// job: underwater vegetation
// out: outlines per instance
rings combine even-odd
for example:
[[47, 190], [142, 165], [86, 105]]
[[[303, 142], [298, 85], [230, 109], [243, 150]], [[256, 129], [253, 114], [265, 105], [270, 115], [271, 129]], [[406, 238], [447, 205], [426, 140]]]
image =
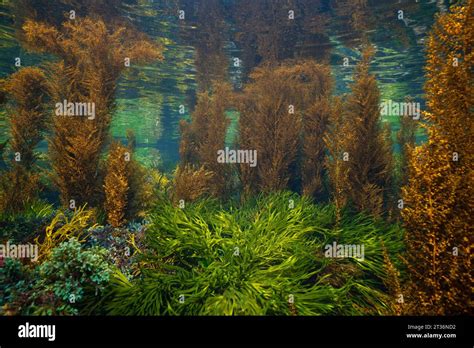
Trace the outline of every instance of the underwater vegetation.
[[47, 96], [47, 81], [44, 72], [40, 69], [27, 67], [10, 76], [3, 85], [5, 94], [9, 96], [13, 102], [8, 111], [10, 119], [10, 137], [8, 141], [12, 152], [14, 152], [15, 158], [7, 172], [3, 174], [0, 183], [2, 187], [0, 203], [2, 212], [15, 213], [22, 211], [35, 197], [39, 188], [39, 176], [34, 167], [36, 157], [35, 148], [46, 132], [47, 114], [45, 100]]
[[[473, 83], [474, 1], [468, 0], [440, 7], [426, 39], [423, 111], [408, 108], [419, 104], [419, 97], [405, 93], [395, 126], [383, 113], [387, 92], [381, 87], [384, 73], [376, 63], [384, 58], [374, 41], [378, 29], [397, 33], [397, 45], [408, 47], [419, 42], [407, 31], [411, 22], [403, 17], [404, 11], [420, 15], [420, 3], [403, 4], [402, 19], [392, 20], [387, 13], [400, 7], [387, 0], [383, 12], [374, 1], [274, 1], [166, 1], [152, 6], [131, 0], [77, 1], [57, 0], [55, 9], [45, 0], [23, 0], [6, 5], [12, 14], [11, 35], [23, 51], [39, 60], [30, 66], [18, 65], [0, 80], [0, 126], [6, 139], [0, 138], [0, 315], [444, 315], [473, 314], [472, 292], [473, 158]], [[185, 77], [178, 84], [170, 73], [152, 77], [168, 81], [166, 88], [177, 95], [176, 114], [169, 118], [179, 132], [179, 160], [171, 169], [141, 162], [143, 136], [127, 126], [121, 137], [111, 131], [119, 113], [118, 96], [126, 79], [144, 79], [152, 92], [149, 72], [172, 60]], [[332, 49], [335, 41], [356, 56], [335, 69]], [[175, 42], [192, 52], [190, 69]], [[162, 120], [164, 137], [172, 138], [173, 128]], [[133, 117], [146, 122], [138, 107]], [[161, 18], [158, 27], [151, 27], [156, 16]], [[347, 82], [347, 88], [341, 93], [340, 84]], [[127, 93], [137, 93], [127, 83]], [[183, 80], [192, 87], [182, 89]]]
[[[474, 95], [472, 68], [474, 61], [472, 46], [474, 35], [474, 21], [472, 20], [473, 2], [469, 2], [469, 6], [457, 6], [452, 8], [452, 14], [440, 17], [433, 30], [428, 42], [427, 77], [426, 89], [428, 109], [425, 114], [429, 140], [422, 145], [413, 149], [410, 154], [409, 171], [409, 182], [403, 189], [403, 196], [408, 208], [401, 211], [408, 232], [406, 235], [408, 251], [407, 255], [412, 287], [411, 293], [421, 307], [420, 311], [439, 314], [452, 314], [468, 311], [464, 308], [472, 306], [469, 289], [462, 289], [462, 284], [472, 284], [472, 267], [471, 260], [473, 213], [474, 203], [473, 199], [474, 189], [473, 183], [474, 165], [472, 149], [474, 148], [472, 123]], [[450, 255], [465, 255], [460, 259]], [[440, 278], [433, 274], [444, 274]], [[421, 262], [414, 262], [414, 256]]]
[[[49, 146], [53, 172], [53, 181], [60, 191], [63, 203], [68, 206], [72, 200], [79, 205], [96, 203], [100, 194], [99, 161], [109, 130], [117, 80], [122, 70], [126, 68], [124, 60], [128, 59], [136, 64], [144, 63], [161, 58], [160, 49], [129, 28], [118, 26], [108, 27], [104, 20], [87, 18], [65, 22], [60, 29], [33, 21], [26, 21], [23, 27], [26, 46], [33, 50], [50, 53], [61, 58], [49, 68], [51, 75], [51, 92], [53, 100], [58, 101], [68, 100], [77, 103], [87, 103], [94, 100], [94, 113], [88, 117], [54, 117], [52, 126], [53, 134], [49, 142]], [[92, 117], [95, 122], [88, 122]], [[56, 108], [56, 116], [60, 116]]]
[[[166, 202], [159, 203], [150, 214], [150, 223], [145, 234], [144, 246], [138, 258], [141, 276], [130, 280], [119, 272], [114, 274], [110, 289], [102, 301], [106, 314], [133, 315], [259, 315], [393, 314], [391, 298], [384, 293], [386, 278], [384, 258], [379, 252], [384, 244], [390, 254], [400, 253], [403, 248], [401, 228], [395, 225], [385, 226], [364, 215], [344, 217], [336, 229], [334, 207], [330, 205], [320, 206], [312, 204], [310, 200], [291, 193], [261, 195], [236, 207], [222, 208], [213, 200], [202, 200], [183, 209]], [[340, 244], [363, 243], [367, 249], [362, 260], [331, 259], [324, 256], [324, 245], [335, 240]], [[292, 206], [287, 205], [289, 200], [294, 201]]]

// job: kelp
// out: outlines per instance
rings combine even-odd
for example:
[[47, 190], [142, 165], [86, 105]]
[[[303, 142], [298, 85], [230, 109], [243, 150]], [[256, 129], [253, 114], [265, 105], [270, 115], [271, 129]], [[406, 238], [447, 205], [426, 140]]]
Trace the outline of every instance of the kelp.
[[344, 154], [346, 158], [343, 164], [347, 165], [348, 180], [346, 180], [348, 199], [357, 211], [365, 211], [378, 216], [382, 214], [383, 208], [387, 206], [391, 187], [393, 162], [391, 142], [381, 125], [380, 114], [380, 94], [375, 76], [369, 73], [370, 60], [374, 52], [373, 46], [367, 46], [362, 53], [362, 59], [357, 67], [350, 93], [344, 103], [344, 122], [349, 123], [345, 128]]
[[216, 195], [211, 183], [215, 180], [215, 174], [212, 172], [207, 170], [203, 167], [195, 168], [194, 166], [186, 165], [181, 165], [175, 171], [174, 176], [173, 189], [171, 193], [172, 200], [177, 204], [184, 206], [189, 202], [197, 201], [198, 199]]
[[[224, 112], [232, 106], [232, 90], [229, 84], [223, 83], [214, 83], [211, 91], [202, 92], [198, 94], [197, 103], [195, 108], [191, 116], [191, 122], [181, 120], [180, 127], [182, 135], [180, 144], [181, 168], [179, 173], [180, 177], [192, 167], [197, 168], [201, 167], [205, 170], [212, 173], [212, 179], [207, 182], [214, 196], [224, 198], [229, 191], [229, 178], [232, 173], [232, 170], [229, 164], [221, 163], [217, 162], [217, 155], [219, 150], [223, 150], [225, 146], [225, 139], [230, 121]], [[177, 188], [177, 192], [183, 192], [185, 188]], [[181, 179], [175, 183], [184, 183]], [[183, 167], [189, 167], [187, 170]]]
[[65, 22], [60, 29], [44, 23], [27, 20], [23, 26], [26, 46], [38, 52], [47, 52], [60, 57], [59, 62], [51, 65], [51, 88], [53, 101], [60, 103], [64, 100], [75, 103], [95, 103], [95, 118], [60, 116], [53, 117], [53, 135], [49, 141], [49, 150], [54, 173], [53, 180], [60, 191], [63, 203], [68, 204], [73, 199], [78, 205], [86, 203], [94, 205], [100, 200], [101, 182], [99, 167], [100, 156], [107, 138], [114, 104], [114, 95], [118, 77], [126, 67], [125, 60], [129, 59], [131, 64], [141, 64], [162, 58], [161, 48], [154, 44], [143, 34], [130, 30], [123, 26], [119, 27], [109, 25], [100, 19], [94, 19], [86, 17]]
[[130, 149], [118, 143], [112, 143], [110, 147], [107, 163], [106, 175], [104, 182], [105, 201], [104, 208], [107, 213], [107, 221], [114, 227], [121, 227], [125, 222], [125, 216], [128, 200], [127, 198], [129, 189], [128, 176], [128, 167], [131, 157]]
[[35, 148], [44, 137], [48, 121], [48, 87], [45, 74], [41, 69], [33, 67], [26, 67], [11, 75], [3, 84], [8, 100], [7, 110], [10, 127], [10, 134], [8, 143], [13, 156], [8, 169], [0, 178], [0, 211], [5, 212], [17, 213], [26, 207], [28, 203], [36, 198], [39, 188], [39, 176], [38, 171], [34, 166], [36, 159]]
[[135, 158], [134, 153], [135, 136], [132, 131], [127, 132], [128, 144], [125, 146], [118, 142], [113, 142], [110, 146], [105, 172], [104, 187], [105, 198], [104, 209], [108, 217], [107, 221], [114, 227], [118, 227], [123, 226], [126, 222], [144, 217], [146, 211], [156, 198], [156, 194], [155, 189], [166, 190], [167, 180], [159, 172], [146, 170]]
[[26, 67], [11, 75], [7, 80], [5, 86], [9, 100], [11, 100], [8, 111], [10, 123], [10, 134], [9, 143], [12, 152], [21, 154], [19, 163], [27, 169], [30, 170], [35, 160], [34, 150], [38, 143], [43, 139], [47, 126], [49, 116], [48, 101], [49, 103], [47, 79], [45, 74], [41, 69], [34, 67]]
[[[238, 147], [244, 150], [256, 150], [258, 158], [257, 166], [253, 168], [247, 163], [240, 164], [239, 173], [244, 195], [259, 192], [268, 192], [281, 190], [293, 186], [298, 187], [298, 181], [293, 179], [303, 177], [303, 191], [310, 196], [315, 195], [321, 189], [323, 166], [322, 159], [325, 147], [322, 136], [325, 131], [328, 115], [328, 98], [332, 85], [328, 68], [311, 61], [289, 62], [276, 65], [268, 64], [255, 69], [250, 76], [250, 81], [245, 87], [242, 94], [237, 96], [236, 108], [240, 113]], [[301, 163], [297, 163], [301, 153]], [[302, 166], [302, 175], [298, 166]]]
[[346, 150], [346, 143], [356, 140], [353, 137], [353, 133], [346, 131], [350, 124], [345, 119], [345, 115], [343, 109], [343, 99], [337, 96], [333, 100], [333, 106], [330, 115], [326, 134], [324, 140], [327, 150], [327, 154], [325, 160], [331, 191], [331, 199], [336, 209], [336, 222], [340, 221], [342, 209], [346, 206], [348, 199], [348, 167], [345, 162]]
[[472, 314], [472, 264], [471, 260], [473, 215], [474, 204], [473, 177], [474, 172], [472, 114], [474, 98], [474, 90], [472, 84], [474, 55], [471, 48], [474, 37], [474, 1], [470, 0], [463, 5], [451, 6], [449, 13], [439, 15], [428, 40], [428, 56], [426, 90], [428, 110], [423, 114], [427, 121], [424, 125], [428, 134], [428, 141], [422, 145], [414, 148], [409, 157], [409, 182], [403, 189], [404, 208], [402, 214], [406, 229], [407, 264], [410, 281], [407, 285], [405, 297], [409, 313], [437, 315]]

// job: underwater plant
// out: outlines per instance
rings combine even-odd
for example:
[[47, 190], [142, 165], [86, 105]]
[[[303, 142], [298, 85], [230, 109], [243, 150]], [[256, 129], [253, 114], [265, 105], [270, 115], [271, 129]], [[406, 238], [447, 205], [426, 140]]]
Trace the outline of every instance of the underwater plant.
[[[312, 196], [318, 189], [318, 184], [321, 180], [320, 175], [323, 165], [321, 157], [324, 149], [324, 144], [321, 136], [324, 131], [327, 115], [325, 110], [314, 110], [325, 104], [324, 99], [332, 88], [328, 69], [312, 61], [294, 62], [290, 61], [276, 65], [267, 64], [256, 68], [250, 75], [251, 80], [245, 87], [242, 94], [236, 97], [236, 108], [240, 112], [239, 123], [239, 137], [238, 144], [241, 149], [256, 150], [258, 157], [258, 164], [254, 169], [246, 163], [240, 165], [240, 179], [242, 183], [244, 195], [257, 192], [270, 192], [288, 188], [291, 184], [297, 188], [298, 182], [290, 182], [301, 176], [298, 166], [298, 154], [303, 146], [303, 182], [306, 192]], [[310, 177], [311, 173], [315, 173], [314, 183]]]
[[32, 278], [30, 269], [25, 265], [22, 264], [18, 259], [10, 258], [6, 258], [3, 263], [2, 267], [0, 267], [0, 315], [15, 315], [22, 312], [24, 303], [27, 301], [32, 287]]
[[[327, 128], [327, 132], [324, 138], [327, 150], [327, 154], [325, 162], [329, 179], [331, 190], [331, 198], [336, 210], [336, 222], [339, 222], [341, 218], [341, 212], [346, 205], [348, 200], [348, 167], [344, 160], [347, 142], [354, 141], [353, 134], [345, 129], [349, 127], [349, 123], [345, 121], [345, 116], [343, 106], [343, 101], [341, 97], [334, 97], [333, 103]], [[344, 137], [339, 135], [344, 134]]]
[[381, 215], [383, 209], [387, 203], [387, 195], [391, 186], [393, 161], [392, 156], [392, 147], [387, 136], [380, 123], [380, 93], [375, 76], [369, 73], [370, 60], [374, 52], [373, 46], [367, 46], [362, 53], [362, 59], [357, 66], [351, 91], [344, 104], [345, 122], [348, 123], [345, 136], [347, 140], [344, 145], [348, 175], [347, 185], [348, 198], [357, 210], [369, 212], [377, 216]]
[[301, 74], [304, 78], [305, 87], [301, 88], [303, 92], [301, 106], [304, 109], [302, 123], [301, 175], [301, 193], [310, 197], [318, 198], [323, 190], [326, 173], [324, 162], [327, 150], [324, 140], [328, 125], [331, 112], [332, 99], [331, 96], [333, 84], [331, 77], [330, 71], [327, 67], [314, 63], [307, 63], [301, 66], [301, 71], [295, 71], [296, 74]]
[[238, 144], [240, 149], [255, 150], [259, 159], [257, 167], [253, 168], [246, 163], [240, 165], [239, 175], [243, 188], [243, 195], [247, 196], [256, 192], [267, 192], [286, 189], [291, 176], [291, 169], [296, 160], [301, 130], [301, 110], [296, 109], [293, 114], [289, 112], [290, 105], [294, 106], [297, 98], [295, 94], [301, 91], [295, 91], [291, 82], [294, 76], [291, 72], [291, 67], [287, 66], [275, 67], [268, 64], [257, 68], [250, 75], [250, 82], [246, 84], [237, 107], [240, 113], [239, 120], [239, 137]]
[[36, 237], [44, 232], [44, 229], [48, 226], [55, 215], [55, 211], [53, 205], [43, 200], [34, 200], [27, 205], [23, 210], [17, 213], [14, 213], [6, 211], [0, 213], [0, 241], [12, 240], [19, 243], [25, 242], [28, 240], [32, 241]]
[[0, 212], [18, 213], [37, 197], [39, 186], [39, 175], [33, 166], [36, 159], [35, 148], [42, 139], [46, 130], [48, 117], [47, 100], [48, 88], [44, 72], [38, 68], [26, 67], [13, 74], [5, 81], [4, 86], [7, 96], [12, 101], [8, 110], [10, 125], [10, 137], [8, 142], [14, 158], [10, 163], [10, 169], [0, 175]]
[[128, 221], [144, 217], [144, 213], [156, 198], [156, 189], [163, 190], [166, 185], [166, 181], [163, 176], [156, 172], [147, 170], [135, 160], [133, 153], [134, 134], [128, 132], [129, 143], [126, 147], [117, 142], [112, 143], [110, 147], [107, 163], [104, 187], [105, 196], [104, 209], [107, 214], [109, 223], [114, 227], [119, 227], [124, 225]]
[[39, 178], [38, 174], [29, 171], [19, 164], [13, 163], [12, 167], [7, 171], [1, 174], [0, 179], [0, 212], [14, 215], [20, 213], [30, 205], [37, 198], [40, 187]]
[[140, 64], [162, 59], [161, 48], [153, 43], [144, 35], [124, 27], [108, 25], [101, 20], [86, 17], [65, 22], [61, 29], [46, 24], [28, 20], [23, 26], [26, 47], [38, 52], [48, 52], [59, 57], [60, 61], [50, 66], [52, 100], [57, 103], [77, 103], [89, 106], [86, 115], [71, 114], [69, 107], [58, 114], [58, 104], [56, 104], [56, 115], [52, 120], [53, 134], [49, 142], [49, 151], [54, 172], [53, 179], [60, 192], [63, 203], [68, 206], [72, 199], [77, 206], [87, 203], [93, 206], [98, 203], [102, 187], [99, 166], [100, 157], [107, 138], [112, 115], [117, 80], [123, 70], [127, 69], [127, 63]]
[[84, 206], [72, 212], [58, 210], [48, 226], [46, 227], [45, 232], [36, 237], [35, 241], [38, 245], [38, 258], [41, 262], [44, 259], [48, 259], [54, 248], [60, 244], [73, 238], [75, 238], [80, 242], [84, 242], [88, 233], [86, 232], [87, 228], [93, 228], [96, 226], [90, 223], [93, 221], [94, 210], [87, 210]]
[[125, 216], [128, 200], [127, 198], [129, 189], [128, 176], [128, 165], [131, 158], [130, 149], [116, 142], [113, 142], [110, 147], [107, 163], [106, 175], [104, 180], [105, 202], [104, 207], [107, 213], [107, 221], [114, 227], [121, 227], [125, 222]]
[[[302, 315], [381, 313], [390, 311], [387, 296], [383, 291], [383, 280], [386, 275], [382, 255], [382, 242], [390, 253], [401, 252], [403, 247], [402, 236], [398, 226], [383, 227], [371, 218], [346, 216], [340, 227], [334, 229], [334, 210], [329, 206], [316, 206], [309, 199], [282, 192], [246, 201], [245, 206], [223, 208], [214, 200], [200, 200], [181, 209], [167, 202], [161, 202], [151, 214], [144, 242], [146, 248], [140, 258], [141, 277], [130, 280], [118, 271], [112, 278], [110, 286], [99, 303], [106, 313], [116, 315]], [[325, 245], [336, 241], [340, 243], [364, 243], [366, 252], [364, 260], [324, 257]], [[288, 206], [292, 199], [294, 206]]]
[[111, 226], [99, 226], [89, 229], [89, 235], [87, 241], [83, 244], [88, 247], [95, 246], [103, 248], [107, 250], [107, 261], [116, 267], [129, 279], [139, 274], [139, 261], [137, 260], [141, 251], [146, 249], [143, 242], [147, 227], [147, 223], [141, 223], [131, 222], [120, 228], [115, 228]]
[[413, 149], [409, 158], [409, 182], [403, 189], [404, 208], [401, 212], [406, 229], [407, 265], [410, 282], [406, 285], [408, 312], [433, 315], [473, 314], [472, 291], [472, 234], [474, 202], [473, 179], [474, 167], [472, 125], [472, 115], [474, 96], [474, 90], [472, 86], [474, 55], [470, 46], [474, 40], [474, 1], [468, 1], [463, 5], [452, 6], [449, 12], [438, 16], [428, 42], [427, 81], [425, 85], [428, 109], [424, 114], [426, 121], [423, 125], [428, 134], [428, 142]]
[[11, 135], [9, 141], [12, 152], [21, 154], [20, 159], [16, 161], [26, 169], [30, 170], [35, 160], [34, 150], [38, 143], [42, 140], [47, 127], [48, 115], [49, 111], [47, 107], [48, 97], [48, 88], [45, 74], [41, 69], [34, 67], [25, 67], [10, 76], [6, 82], [6, 87], [8, 98], [12, 100], [12, 105], [9, 111], [10, 117], [10, 131]]
[[390, 300], [391, 304], [392, 313], [389, 314], [401, 315], [403, 313], [404, 309], [403, 291], [400, 276], [400, 271], [396, 268], [391, 259], [387, 249], [382, 242], [383, 249], [383, 253], [385, 268], [386, 275], [384, 283], [389, 293]]
[[[362, 315], [473, 315], [472, 285], [473, 137], [473, 84], [474, 0], [459, 0], [448, 9], [448, 1], [290, 0], [165, 0], [7, 0], [0, 8], [0, 140], [0, 315], [267, 315], [271, 316]], [[10, 246], [31, 243], [38, 252], [37, 258], [4, 251]], [[421, 113], [401, 106], [416, 100], [427, 105], [422, 121], [409, 116]], [[427, 41], [426, 36], [437, 11], [436, 23]], [[427, 58], [426, 80], [421, 71]], [[393, 101], [400, 108], [390, 110]]]
[[[72, 238], [53, 249], [50, 258], [38, 268], [40, 279], [38, 286], [42, 292], [50, 292], [66, 306], [70, 306], [69, 313], [74, 314], [78, 313], [78, 307], [88, 294], [95, 294], [103, 290], [108, 283], [110, 275], [112, 274], [112, 267], [106, 262], [107, 250], [99, 247], [84, 248], [78, 240]], [[60, 310], [62, 307], [53, 307], [54, 310]]]
[[112, 272], [112, 267], [106, 260], [107, 250], [99, 247], [84, 248], [76, 239], [73, 238], [60, 244], [52, 250], [50, 257], [43, 263], [33, 268], [24, 266], [17, 259], [7, 259], [4, 267], [0, 267], [0, 287], [3, 293], [0, 300], [1, 311], [6, 315], [78, 315], [87, 297], [98, 295], [107, 283]]
[[207, 196], [213, 196], [214, 191], [211, 184], [214, 179], [214, 174], [203, 167], [196, 169], [189, 165], [187, 166], [178, 166], [174, 174], [174, 179], [173, 190], [171, 193], [172, 200], [176, 203], [184, 204], [195, 201], [200, 198], [203, 198]]
[[[168, 193], [170, 183], [166, 175], [155, 168], [150, 168], [143, 165], [137, 160], [135, 152], [136, 148], [136, 137], [134, 132], [130, 129], [126, 130], [127, 145], [123, 154], [123, 158], [127, 163], [124, 172], [126, 176], [127, 188], [126, 201], [126, 205], [124, 209], [124, 216], [125, 220], [130, 221], [143, 219], [151, 206], [164, 195]], [[113, 172], [112, 167], [109, 172]]]
[[[209, 187], [212, 187], [212, 194], [216, 197], [224, 198], [229, 189], [229, 178], [232, 173], [231, 169], [228, 165], [217, 162], [218, 151], [224, 149], [227, 130], [230, 122], [225, 113], [232, 103], [232, 91], [231, 86], [225, 83], [214, 83], [212, 86], [212, 94], [208, 91], [199, 93], [197, 99], [197, 104], [191, 116], [191, 122], [181, 121], [180, 126], [182, 135], [180, 145], [181, 167], [186, 167], [201, 168], [212, 173], [212, 179], [206, 180]], [[181, 176], [190, 169], [182, 168], [179, 173]], [[176, 192], [182, 192], [186, 190], [177, 187]], [[181, 184], [184, 180], [178, 180], [175, 184]], [[186, 197], [181, 197], [177, 196], [178, 200]], [[201, 177], [205, 177], [198, 175], [194, 178]]]
[[145, 167], [137, 161], [132, 151], [131, 154], [131, 158], [128, 166], [127, 175], [128, 185], [127, 206], [125, 212], [125, 217], [127, 221], [132, 221], [136, 219], [143, 219], [146, 215], [147, 212], [157, 199], [158, 201], [161, 196], [166, 194], [169, 182], [164, 174], [155, 169], [150, 169]]

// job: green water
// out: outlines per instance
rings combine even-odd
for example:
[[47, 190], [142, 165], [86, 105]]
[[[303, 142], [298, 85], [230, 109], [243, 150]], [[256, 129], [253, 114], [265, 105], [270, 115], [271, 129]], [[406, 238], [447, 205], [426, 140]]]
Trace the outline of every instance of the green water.
[[[159, 1], [137, 1], [136, 5], [126, 8], [124, 13], [136, 26], [165, 47], [164, 61], [142, 67], [132, 67], [120, 78], [116, 98], [116, 107], [111, 130], [114, 138], [125, 139], [126, 129], [132, 129], [137, 137], [137, 156], [142, 163], [168, 171], [174, 167], [179, 159], [179, 120], [189, 117], [196, 100], [197, 76], [199, 68], [196, 64], [196, 46], [201, 35], [199, 21], [180, 22], [176, 14], [176, 8]], [[413, 1], [377, 1], [368, 8], [367, 21], [375, 21], [369, 32], [371, 40], [377, 49], [372, 68], [377, 77], [383, 98], [401, 101], [409, 94], [423, 106], [424, 60], [424, 43], [436, 12], [443, 8], [444, 1], [419, 1], [414, 8]], [[337, 13], [329, 5], [329, 1], [324, 1], [321, 13], [329, 18], [326, 25], [325, 38], [330, 48], [329, 59], [336, 84], [336, 93], [340, 94], [348, 91], [354, 67], [359, 57], [355, 48], [360, 41], [347, 39], [351, 34], [351, 28], [347, 29], [347, 17], [338, 14], [345, 9], [342, 1]], [[30, 54], [21, 47], [15, 38], [14, 19], [11, 3], [5, 0], [0, 6], [0, 77], [5, 77], [17, 69], [14, 65], [14, 57], [21, 57], [22, 66], [37, 65], [53, 58]], [[222, 35], [224, 53], [228, 60], [229, 79], [237, 86], [242, 73], [232, 65], [233, 59], [244, 57], [243, 50], [235, 39], [242, 32], [231, 16], [223, 18], [226, 25], [226, 33]], [[0, 140], [8, 136], [8, 126], [3, 109], [0, 118]], [[383, 121], [392, 123], [393, 132], [398, 129], [398, 116], [386, 116]], [[403, 20], [397, 20], [397, 8], [405, 8]], [[233, 1], [221, 1], [219, 6], [227, 9]], [[38, 148], [45, 153], [47, 145], [44, 140]], [[343, 58], [349, 58], [349, 66], [343, 66]], [[300, 33], [302, 37], [312, 37], [310, 33]], [[184, 105], [184, 113], [180, 113], [180, 105]], [[299, 51], [310, 50], [308, 46]], [[238, 115], [231, 114], [234, 121]], [[227, 139], [234, 139], [232, 133]]]

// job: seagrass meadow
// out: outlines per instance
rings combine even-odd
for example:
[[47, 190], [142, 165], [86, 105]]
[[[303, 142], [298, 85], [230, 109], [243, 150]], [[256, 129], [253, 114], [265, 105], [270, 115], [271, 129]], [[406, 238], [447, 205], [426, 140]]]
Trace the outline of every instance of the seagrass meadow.
[[474, 1], [348, 0], [159, 0], [5, 0], [0, 8], [0, 315], [229, 316], [337, 316], [474, 315], [472, 269], [474, 191], [473, 84]]

